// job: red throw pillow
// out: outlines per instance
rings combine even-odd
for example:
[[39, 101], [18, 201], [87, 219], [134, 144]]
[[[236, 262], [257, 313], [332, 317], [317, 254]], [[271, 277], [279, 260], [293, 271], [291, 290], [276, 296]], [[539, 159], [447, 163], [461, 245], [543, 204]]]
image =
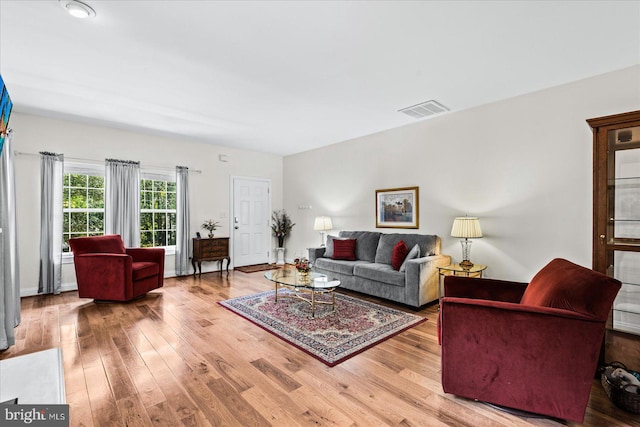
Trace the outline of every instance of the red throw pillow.
[[391, 265], [394, 270], [399, 270], [401, 266], [409, 251], [409, 248], [403, 240], [400, 240], [394, 247], [392, 251]]
[[332, 259], [339, 260], [349, 260], [354, 261], [356, 260], [355, 251], [356, 239], [346, 239], [342, 240], [334, 239], [333, 243], [334, 245], [334, 253]]

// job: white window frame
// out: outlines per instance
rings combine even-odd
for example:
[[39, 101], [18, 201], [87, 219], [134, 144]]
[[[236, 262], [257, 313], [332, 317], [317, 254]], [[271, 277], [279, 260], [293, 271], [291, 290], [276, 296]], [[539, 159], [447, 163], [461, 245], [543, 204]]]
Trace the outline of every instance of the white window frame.
[[[141, 171], [141, 180], [157, 180], [171, 182], [176, 183], [176, 175], [168, 172], [148, 171]], [[140, 210], [141, 217], [143, 213], [172, 213], [176, 214], [176, 220], [177, 218], [177, 209], [143, 209], [141, 205]], [[167, 246], [154, 246], [156, 247], [165, 249], [165, 255], [171, 255], [175, 254], [176, 245], [171, 245]], [[144, 191], [141, 183], [140, 188], [140, 192]], [[142, 232], [142, 229], [139, 231]]]
[[[103, 164], [78, 163], [74, 162], [66, 162], [65, 160], [63, 170], [64, 175], [71, 173], [72, 174], [78, 174], [98, 176], [105, 178], [105, 169]], [[66, 211], [63, 207], [63, 213], [72, 212], [102, 212], [104, 217], [105, 208], [72, 209], [67, 207]], [[62, 253], [62, 263], [65, 264], [73, 263], [73, 253], [70, 251]], [[64, 180], [63, 182], [63, 191], [64, 189]]]

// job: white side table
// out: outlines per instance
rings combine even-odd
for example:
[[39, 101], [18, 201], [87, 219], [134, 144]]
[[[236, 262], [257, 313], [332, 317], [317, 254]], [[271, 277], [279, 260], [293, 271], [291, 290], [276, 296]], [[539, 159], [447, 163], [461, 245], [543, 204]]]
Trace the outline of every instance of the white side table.
[[276, 254], [276, 264], [281, 265], [285, 264], [284, 254], [285, 248], [281, 247], [277, 247], [279, 248], [275, 248]]
[[66, 402], [63, 366], [62, 359], [62, 353], [60, 347], [41, 351], [0, 361], [0, 403], [18, 397], [18, 404], [65, 404]]

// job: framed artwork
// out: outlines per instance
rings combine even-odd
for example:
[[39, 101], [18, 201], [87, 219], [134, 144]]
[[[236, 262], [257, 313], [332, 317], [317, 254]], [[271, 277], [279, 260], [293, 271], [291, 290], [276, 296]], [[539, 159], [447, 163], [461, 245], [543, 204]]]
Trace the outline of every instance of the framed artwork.
[[418, 187], [397, 188], [376, 190], [376, 228], [404, 228], [415, 229], [419, 228], [419, 206], [418, 202], [419, 198]]

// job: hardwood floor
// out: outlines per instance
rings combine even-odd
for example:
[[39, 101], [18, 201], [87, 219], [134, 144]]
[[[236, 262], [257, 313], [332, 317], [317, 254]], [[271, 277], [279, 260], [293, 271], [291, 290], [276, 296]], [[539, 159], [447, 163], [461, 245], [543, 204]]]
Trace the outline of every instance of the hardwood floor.
[[[16, 329], [17, 344], [1, 354], [0, 359], [55, 347], [63, 348], [66, 392], [72, 426], [308, 426], [312, 425], [363, 426], [544, 426], [577, 425], [548, 419], [521, 418], [492, 408], [487, 405], [445, 394], [440, 384], [440, 351], [436, 337], [437, 306], [433, 305], [419, 312], [427, 321], [332, 368], [324, 364], [220, 306], [217, 301], [270, 289], [272, 285], [259, 273], [231, 272], [228, 279], [215, 273], [203, 274], [201, 278], [166, 279], [164, 288], [150, 293], [146, 298], [126, 304], [95, 304], [90, 300], [78, 298], [76, 291], [58, 295], [22, 298], [22, 324]], [[598, 382], [594, 381], [584, 426], [640, 426], [639, 416], [620, 410], [611, 404]]]

